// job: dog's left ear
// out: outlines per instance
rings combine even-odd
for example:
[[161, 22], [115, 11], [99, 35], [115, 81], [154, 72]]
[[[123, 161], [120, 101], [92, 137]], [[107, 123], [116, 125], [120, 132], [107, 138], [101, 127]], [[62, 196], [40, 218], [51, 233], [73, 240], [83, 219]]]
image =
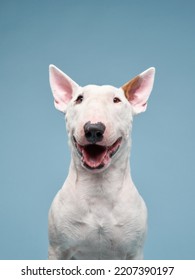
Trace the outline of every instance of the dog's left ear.
[[66, 112], [66, 108], [68, 103], [71, 99], [73, 94], [78, 88], [79, 87], [77, 83], [75, 82], [68, 76], [55, 66], [54, 65], [50, 65], [49, 68], [49, 76], [50, 84], [54, 98], [54, 104], [56, 108], [57, 109], [62, 112], [64, 113]]
[[137, 114], [145, 111], [147, 107], [147, 101], [149, 97], [153, 87], [155, 72], [155, 68], [151, 67], [137, 76], [121, 87], [122, 88], [124, 92], [126, 97], [133, 107], [133, 110], [135, 114]]

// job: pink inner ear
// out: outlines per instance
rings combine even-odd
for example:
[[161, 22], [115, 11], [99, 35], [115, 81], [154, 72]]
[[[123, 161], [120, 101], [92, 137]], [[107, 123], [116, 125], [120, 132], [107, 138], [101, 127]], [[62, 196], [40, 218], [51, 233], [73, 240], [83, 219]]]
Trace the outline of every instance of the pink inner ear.
[[51, 78], [50, 80], [52, 89], [57, 103], [64, 102], [68, 102], [72, 94], [72, 88], [70, 83], [63, 74], [54, 68], [53, 68], [51, 72]]
[[144, 88], [144, 83], [143, 79], [139, 76], [137, 76], [128, 83], [123, 86], [123, 89], [125, 93], [126, 98], [128, 99], [131, 104], [135, 106], [138, 105], [142, 105], [147, 103], [145, 102], [141, 102], [143, 101], [143, 97], [140, 93]]
[[137, 103], [139, 98], [137, 97], [136, 92], [138, 92], [138, 91], [141, 87], [142, 83], [141, 81], [141, 77], [138, 76], [136, 77], [123, 87], [124, 91], [125, 91], [125, 95], [129, 101], [129, 102], [137, 104], [135, 103]]

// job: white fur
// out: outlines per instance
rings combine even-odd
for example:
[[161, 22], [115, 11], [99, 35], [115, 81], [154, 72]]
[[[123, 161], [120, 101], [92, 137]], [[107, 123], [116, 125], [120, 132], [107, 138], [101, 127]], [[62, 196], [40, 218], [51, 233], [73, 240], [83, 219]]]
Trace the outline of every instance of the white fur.
[[[56, 108], [65, 113], [67, 129], [71, 150], [72, 157], [68, 176], [63, 186], [59, 191], [54, 199], [49, 212], [49, 259], [143, 259], [143, 248], [147, 225], [147, 210], [144, 202], [137, 190], [131, 178], [129, 163], [129, 159], [131, 142], [129, 136], [131, 132], [134, 108], [134, 104], [128, 101], [122, 88], [117, 88], [110, 86], [101, 86], [89, 85], [85, 87], [80, 87], [66, 75], [54, 66], [50, 66], [50, 80], [51, 86], [54, 96]], [[106, 166], [99, 170], [88, 170], [83, 164], [73, 141], [73, 135], [81, 146], [87, 144], [83, 128], [88, 121], [92, 123], [102, 122], [106, 128], [103, 139], [98, 145], [111, 146], [119, 137], [123, 138], [119, 149]], [[75, 104], [76, 97], [81, 94], [83, 95], [83, 102], [80, 104]], [[115, 104], [112, 100], [116, 97], [120, 98], [121, 102]], [[152, 90], [152, 86], [150, 82], [150, 91]], [[154, 77], [154, 68], [152, 74]]]

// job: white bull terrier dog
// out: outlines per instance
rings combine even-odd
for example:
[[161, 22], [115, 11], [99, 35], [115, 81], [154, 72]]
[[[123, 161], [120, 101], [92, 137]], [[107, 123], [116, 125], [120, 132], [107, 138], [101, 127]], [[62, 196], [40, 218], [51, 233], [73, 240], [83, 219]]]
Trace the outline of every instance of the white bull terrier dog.
[[63, 186], [56, 195], [49, 212], [49, 259], [71, 259], [77, 260], [86, 259], [90, 260], [105, 259], [142, 259], [144, 242], [147, 228], [147, 209], [131, 178], [129, 160], [131, 142], [130, 138], [133, 116], [146, 110], [147, 102], [153, 86], [155, 72], [155, 68], [150, 68], [134, 78], [120, 88], [106, 85], [100, 86], [94, 85], [80, 86], [60, 70], [53, 65], [50, 65], [50, 83], [54, 98], [55, 107], [64, 113], [71, 150], [71, 161], [68, 176]]

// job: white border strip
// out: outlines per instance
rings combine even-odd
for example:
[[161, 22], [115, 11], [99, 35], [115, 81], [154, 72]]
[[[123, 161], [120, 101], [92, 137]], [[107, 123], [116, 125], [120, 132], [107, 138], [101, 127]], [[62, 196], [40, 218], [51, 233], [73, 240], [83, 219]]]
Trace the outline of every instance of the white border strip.
[[111, 260], [102, 261], [98, 260], [94, 261], [59, 261], [37, 260], [13, 260], [9, 261], [3, 260], [0, 263], [0, 279], [7, 280], [13, 279], [20, 280], [37, 279], [35, 280], [44, 279], [60, 279], [58, 280], [67, 279], [85, 279], [104, 279], [108, 280], [119, 279], [141, 279], [145, 280], [150, 279], [161, 279], [168, 280], [166, 279], [176, 280], [180, 279], [193, 280], [195, 279], [195, 261], [193, 260], [188, 261], [178, 260], [163, 260], [159, 261], [155, 260], [131, 261], [109, 261]]

